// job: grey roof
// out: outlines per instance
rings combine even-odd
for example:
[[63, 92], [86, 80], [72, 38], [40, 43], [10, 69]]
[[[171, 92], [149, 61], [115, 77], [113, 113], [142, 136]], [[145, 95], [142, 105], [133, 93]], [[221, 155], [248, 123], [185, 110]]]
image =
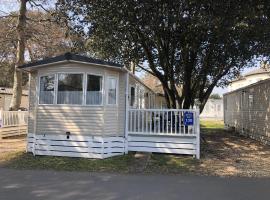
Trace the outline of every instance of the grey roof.
[[267, 69], [263, 68], [260, 68], [253, 70], [245, 74], [244, 75], [244, 76], [248, 76], [258, 74], [265, 73], [269, 73], [270, 71]]
[[111, 62], [109, 62], [102, 60], [89, 57], [75, 54], [69, 52], [62, 55], [57, 56], [48, 58], [45, 58], [41, 60], [29, 63], [19, 66], [20, 69], [31, 68], [36, 66], [50, 64], [55, 63], [61, 61], [78, 61], [92, 64], [107, 65], [114, 67], [118, 67], [122, 69], [123, 65]]

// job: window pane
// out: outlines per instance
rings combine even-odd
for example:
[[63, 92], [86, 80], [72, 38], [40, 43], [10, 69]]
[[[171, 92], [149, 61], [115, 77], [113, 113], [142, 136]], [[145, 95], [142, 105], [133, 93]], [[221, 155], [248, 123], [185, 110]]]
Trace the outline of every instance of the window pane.
[[49, 76], [44, 76], [40, 77], [40, 88], [39, 103], [42, 104], [53, 104], [54, 100], [54, 75], [47, 75]]
[[135, 88], [133, 87], [131, 87], [131, 92], [130, 90], [131, 95], [130, 100], [130, 106], [132, 106], [133, 108], [135, 101]]
[[102, 76], [88, 75], [87, 78], [87, 87], [86, 100], [86, 104], [91, 105], [100, 105], [102, 102]]
[[108, 104], [116, 104], [116, 84], [117, 82], [115, 78], [109, 78], [108, 81]]
[[58, 77], [58, 86], [57, 103], [60, 104], [82, 104], [83, 94], [83, 74], [59, 74]]

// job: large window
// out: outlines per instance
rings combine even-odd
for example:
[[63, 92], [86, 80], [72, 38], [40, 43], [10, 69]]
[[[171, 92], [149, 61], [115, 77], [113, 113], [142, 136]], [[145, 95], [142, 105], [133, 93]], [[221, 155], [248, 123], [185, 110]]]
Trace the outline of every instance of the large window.
[[83, 100], [83, 74], [58, 74], [58, 87], [57, 100], [57, 104], [82, 104]]
[[[98, 75], [79, 73], [57, 73], [57, 74], [42, 76], [40, 77], [39, 94], [39, 104], [58, 104], [83, 105], [102, 105], [104, 101], [103, 102], [104, 91], [103, 93], [104, 84], [103, 75]], [[106, 77], [106, 103], [109, 105], [116, 105], [118, 100], [118, 77], [112, 76]], [[135, 96], [135, 91], [133, 91], [133, 92]]]
[[55, 75], [46, 75], [48, 76], [44, 76], [40, 77], [40, 86], [39, 103], [42, 104], [53, 104], [54, 102], [54, 85]]
[[115, 105], [117, 102], [117, 78], [115, 77], [108, 77], [107, 82], [108, 80], [107, 88], [108, 86], [107, 95], [107, 103], [111, 105]]
[[87, 75], [87, 83], [86, 100], [86, 104], [89, 105], [101, 105], [102, 103], [102, 76], [91, 75]]

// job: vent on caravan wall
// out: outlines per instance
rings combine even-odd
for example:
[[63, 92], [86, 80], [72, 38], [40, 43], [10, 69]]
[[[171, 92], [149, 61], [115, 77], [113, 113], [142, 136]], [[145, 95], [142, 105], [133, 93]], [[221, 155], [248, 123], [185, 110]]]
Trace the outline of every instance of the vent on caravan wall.
[[71, 134], [70, 132], [66, 132], [67, 139], [69, 139]]

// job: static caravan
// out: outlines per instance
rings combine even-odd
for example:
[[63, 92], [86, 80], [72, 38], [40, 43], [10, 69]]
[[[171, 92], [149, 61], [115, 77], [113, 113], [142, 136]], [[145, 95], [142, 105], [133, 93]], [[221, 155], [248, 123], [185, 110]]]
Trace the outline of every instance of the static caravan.
[[[8, 88], [0, 87], [0, 110], [8, 111], [10, 106], [11, 101], [13, 92], [13, 90], [12, 88]], [[23, 110], [27, 110], [28, 108], [29, 103], [28, 100], [28, 91], [23, 89], [22, 94], [20, 109]]]
[[[29, 109], [28, 130], [28, 140], [27, 151], [37, 155], [69, 156], [73, 157], [104, 158], [127, 153], [129, 150], [134, 151], [138, 150], [171, 153], [180, 153], [198, 155], [196, 151], [196, 138], [195, 129], [179, 128], [183, 126], [179, 113], [184, 111], [156, 110], [156, 94], [137, 77], [128, 71], [124, 66], [117, 64], [70, 53], [23, 65], [19, 68], [30, 73]], [[142, 149], [143, 145], [151, 145]], [[166, 148], [173, 142], [170, 149]], [[185, 130], [192, 130], [192, 132], [185, 132]], [[179, 138], [185, 134], [183, 139]], [[130, 134], [134, 134], [132, 138]]]
[[242, 134], [265, 143], [270, 144], [270, 129], [269, 125], [270, 121], [270, 79], [266, 79], [258, 82], [238, 89], [224, 94], [223, 101], [224, 99], [224, 124], [229, 128], [233, 128], [238, 132]]

